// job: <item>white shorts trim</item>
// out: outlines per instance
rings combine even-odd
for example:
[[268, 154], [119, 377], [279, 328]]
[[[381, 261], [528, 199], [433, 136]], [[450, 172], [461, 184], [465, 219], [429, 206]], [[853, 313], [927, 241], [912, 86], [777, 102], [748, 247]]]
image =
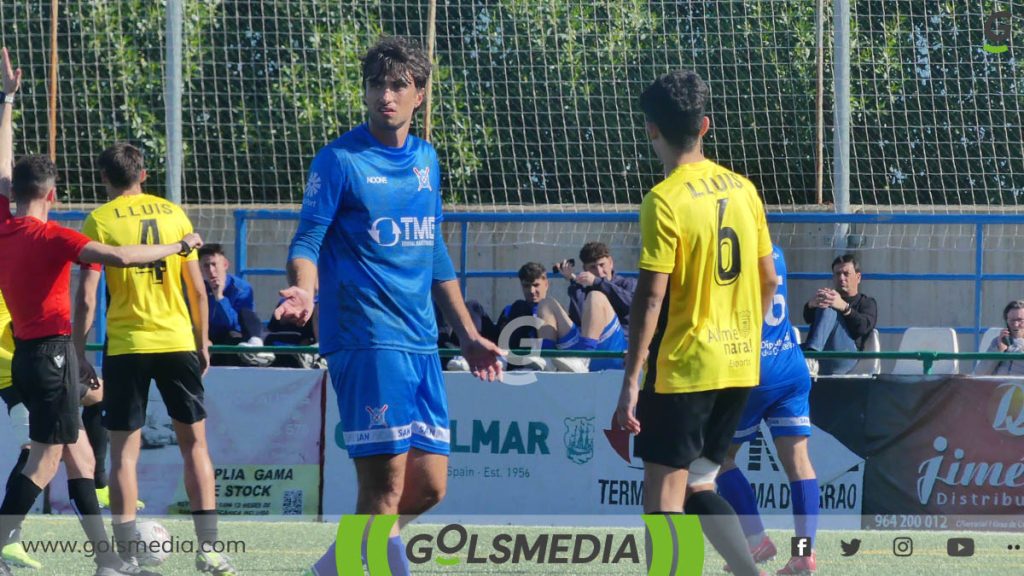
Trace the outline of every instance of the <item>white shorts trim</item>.
[[344, 440], [346, 445], [349, 446], [387, 442], [393, 442], [410, 439], [412, 432], [412, 425], [407, 425], [398, 427], [373, 429], [347, 432], [344, 433]]
[[411, 423], [412, 429], [412, 434], [426, 438], [431, 440], [448, 444], [450, 443], [450, 430], [437, 426], [433, 426], [421, 421], [414, 421]]
[[809, 416], [801, 416], [799, 417], [781, 417], [767, 418], [766, 422], [769, 427], [798, 427], [796, 426], [809, 427], [811, 424]]

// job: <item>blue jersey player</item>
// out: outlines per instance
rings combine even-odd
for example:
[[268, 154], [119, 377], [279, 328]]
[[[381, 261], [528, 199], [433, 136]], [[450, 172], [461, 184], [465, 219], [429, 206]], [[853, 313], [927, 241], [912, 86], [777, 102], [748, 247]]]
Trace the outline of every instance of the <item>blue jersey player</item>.
[[[812, 545], [815, 536], [819, 506], [820, 491], [808, 452], [808, 438], [811, 433], [809, 398], [811, 380], [804, 356], [795, 338], [795, 333], [788, 316], [787, 301], [786, 265], [782, 251], [775, 245], [772, 254], [780, 281], [771, 310], [765, 317], [762, 332], [760, 383], [751, 393], [735, 434], [727, 459], [717, 479], [718, 491], [732, 505], [738, 516], [756, 562], [766, 562], [775, 557], [776, 548], [766, 534], [759, 516], [755, 495], [747, 478], [735, 465], [734, 458], [742, 444], [755, 438], [761, 421], [765, 420], [771, 432], [780, 459], [790, 482], [796, 536], [809, 538]], [[778, 575], [807, 575], [816, 572], [816, 561], [813, 551], [810, 556], [795, 556], [779, 571]]]
[[[424, 52], [403, 38], [386, 37], [370, 48], [362, 60], [363, 89], [369, 120], [322, 148], [312, 162], [306, 186], [300, 224], [290, 248], [288, 268], [291, 287], [281, 292], [284, 298], [274, 316], [302, 324], [313, 318], [313, 290], [319, 285], [318, 323], [321, 354], [327, 358], [331, 380], [337, 394], [346, 447], [355, 464], [358, 484], [357, 514], [419, 515], [438, 503], [445, 494], [450, 435], [446, 396], [436, 347], [437, 331], [432, 296], [457, 334], [464, 356], [477, 376], [490, 381], [500, 376], [500, 349], [477, 333], [466, 309], [441, 233], [440, 173], [436, 152], [429, 143], [409, 134], [412, 118], [422, 103], [431, 65]], [[408, 561], [395, 524], [388, 546], [388, 561], [392, 575], [409, 574]], [[309, 572], [321, 576], [336, 573], [333, 545]]]

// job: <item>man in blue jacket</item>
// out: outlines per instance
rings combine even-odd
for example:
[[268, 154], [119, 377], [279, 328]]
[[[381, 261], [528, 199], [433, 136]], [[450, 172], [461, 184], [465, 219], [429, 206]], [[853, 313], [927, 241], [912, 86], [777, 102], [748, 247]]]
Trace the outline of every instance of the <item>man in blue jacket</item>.
[[[227, 273], [231, 265], [220, 244], [207, 244], [199, 250], [200, 265], [207, 288], [209, 307], [209, 338], [213, 344], [237, 344], [241, 346], [263, 346], [263, 324], [255, 312], [252, 286], [240, 277]], [[221, 364], [259, 366], [269, 366], [275, 359], [273, 354], [268, 352], [241, 354], [237, 356], [218, 355], [214, 357], [214, 364]]]

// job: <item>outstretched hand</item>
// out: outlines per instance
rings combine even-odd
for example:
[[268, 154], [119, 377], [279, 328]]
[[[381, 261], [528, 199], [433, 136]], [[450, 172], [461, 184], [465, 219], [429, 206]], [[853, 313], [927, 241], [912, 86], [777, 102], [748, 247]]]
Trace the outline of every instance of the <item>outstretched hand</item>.
[[470, 371], [479, 379], [492, 382], [502, 377], [502, 367], [499, 358], [508, 354], [492, 342], [482, 337], [478, 337], [461, 345], [462, 354], [466, 359], [470, 367]]
[[20, 87], [22, 76], [22, 71], [20, 68], [14, 69], [12, 67], [7, 47], [3, 47], [0, 53], [2, 56], [2, 65], [0, 65], [0, 74], [2, 74], [2, 92], [6, 94], [12, 94], [17, 92]]
[[308, 321], [312, 318], [314, 307], [314, 299], [311, 293], [297, 286], [293, 286], [279, 292], [280, 296], [284, 299], [277, 307], [274, 311], [274, 318], [281, 321], [301, 326], [305, 326]]

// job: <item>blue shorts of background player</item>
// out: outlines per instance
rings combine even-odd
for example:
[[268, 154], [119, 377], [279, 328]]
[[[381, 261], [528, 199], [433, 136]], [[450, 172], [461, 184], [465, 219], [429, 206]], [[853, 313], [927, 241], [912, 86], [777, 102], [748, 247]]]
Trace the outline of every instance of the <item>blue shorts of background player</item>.
[[809, 396], [812, 381], [808, 378], [802, 378], [767, 387], [763, 384], [752, 389], [745, 409], [733, 438], [733, 443], [741, 444], [752, 440], [756, 437], [761, 419], [765, 421], [774, 437], [785, 436], [811, 436]]
[[445, 455], [450, 453], [449, 417], [444, 382], [437, 353], [414, 353], [385, 349], [362, 350], [343, 350], [330, 354], [327, 358], [330, 377], [336, 393], [346, 448], [351, 458], [407, 453], [413, 447], [429, 453]]
[[[627, 347], [627, 336], [620, 323], [617, 316], [613, 316], [612, 320], [603, 329], [598, 339], [590, 339], [580, 336], [579, 326], [573, 326], [569, 333], [556, 343], [556, 348], [564, 350], [590, 350], [624, 352]], [[589, 361], [589, 368], [591, 372], [614, 369], [624, 369], [624, 358], [594, 358]]]

